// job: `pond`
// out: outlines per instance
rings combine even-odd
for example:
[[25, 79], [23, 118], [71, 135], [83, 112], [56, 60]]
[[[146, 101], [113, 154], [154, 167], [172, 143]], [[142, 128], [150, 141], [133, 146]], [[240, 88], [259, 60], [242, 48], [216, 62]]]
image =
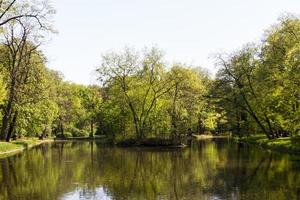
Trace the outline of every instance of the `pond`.
[[94, 200], [109, 200], [113, 199], [130, 200], [156, 199], [165, 200], [173, 199], [188, 200], [200, 199], [211, 200], [243, 199], [247, 200], [262, 199], [291, 200], [300, 198], [300, 158], [296, 156], [271, 152], [257, 148], [238, 145], [229, 139], [214, 139], [210, 140], [193, 141], [190, 147], [182, 149], [132, 148], [119, 148], [106, 146], [102, 144], [93, 142], [72, 142], [45, 144], [17, 155], [0, 160], [0, 200], [79, 200], [83, 199]]

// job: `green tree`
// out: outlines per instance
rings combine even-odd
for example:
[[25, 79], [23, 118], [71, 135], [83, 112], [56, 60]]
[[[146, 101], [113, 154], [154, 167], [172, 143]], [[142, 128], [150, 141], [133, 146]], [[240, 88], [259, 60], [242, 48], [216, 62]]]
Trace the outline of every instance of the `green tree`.
[[218, 63], [220, 67], [214, 87], [214, 90], [211, 95], [218, 98], [220, 103], [226, 111], [229, 121], [236, 125], [231, 126], [239, 133], [242, 126], [252, 132], [257, 132], [258, 129], [271, 139], [276, 137], [287, 136], [291, 134], [297, 134], [299, 131], [299, 102], [300, 98], [299, 91], [299, 65], [298, 60], [300, 27], [300, 20], [293, 16], [288, 16], [280, 19], [278, 24], [268, 30], [264, 40], [261, 45], [249, 45], [241, 50], [234, 53], [226, 59], [220, 55], [218, 58]]
[[144, 52], [142, 56], [130, 49], [125, 49], [124, 52], [119, 53], [110, 53], [102, 57], [102, 65], [98, 70], [100, 77], [99, 79], [104, 79], [106, 87], [113, 86], [117, 86], [119, 92], [125, 100], [125, 106], [127, 106], [131, 113], [131, 115], [135, 129], [136, 138], [140, 140], [144, 139], [147, 129], [148, 129], [147, 124], [149, 121], [149, 117], [159, 99], [167, 93], [173, 86], [170, 79], [165, 76], [165, 67], [162, 61], [162, 53], [158, 50], [154, 48]]
[[94, 136], [95, 128], [94, 126], [96, 122], [97, 116], [101, 108], [102, 100], [100, 89], [98, 86], [87, 86], [89, 87], [85, 87], [80, 90], [80, 94], [82, 101], [83, 106], [87, 113], [88, 122], [89, 120], [90, 122], [90, 137], [92, 137]]

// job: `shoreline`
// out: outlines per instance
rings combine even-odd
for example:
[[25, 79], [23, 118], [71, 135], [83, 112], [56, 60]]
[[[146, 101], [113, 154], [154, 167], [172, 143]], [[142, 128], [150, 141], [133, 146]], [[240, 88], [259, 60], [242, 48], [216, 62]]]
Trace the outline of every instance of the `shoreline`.
[[[81, 141], [85, 142], [98, 141], [102, 141], [108, 138], [103, 137], [96, 137], [92, 138], [88, 137], [74, 137], [70, 138], [55, 138], [40, 140], [37, 138], [27, 138], [19, 140], [8, 142], [0, 142], [0, 159], [20, 153], [24, 151], [40, 145], [45, 143], [60, 142], [72, 142], [72, 141], [76, 142]], [[188, 146], [182, 142], [177, 143], [173, 143], [169, 140], [165, 139], [155, 139], [151, 138], [141, 143], [138, 143], [134, 140], [128, 140], [120, 141], [112, 145], [119, 147], [128, 148], [133, 147], [133, 148], [137, 147], [146, 148], [146, 147], [165, 148], [184, 148]], [[203, 135], [193, 135], [192, 138], [199, 140], [205, 139], [222, 138], [228, 138], [228, 136], [223, 136]], [[110, 143], [112, 142], [107, 142]]]
[[264, 149], [269, 150], [276, 152], [283, 153], [298, 155], [300, 155], [300, 137], [285, 137], [268, 140], [265, 135], [255, 135], [253, 136], [252, 136], [241, 138], [234, 137], [233, 140], [238, 143], [239, 142], [247, 145], [251, 145], [258, 146]]
[[10, 142], [0, 142], [0, 158], [4, 158], [10, 156], [20, 153], [24, 151], [40, 145], [45, 143], [49, 143], [54, 142], [54, 139], [48, 139], [40, 140], [36, 138], [32, 139], [28, 138], [30, 139], [23, 139]]
[[196, 134], [192, 135], [192, 138], [199, 140], [209, 139], [220, 138], [231, 138], [231, 136], [229, 135], [194, 135]]
[[120, 141], [115, 142], [115, 145], [118, 147], [129, 147], [127, 148], [136, 147], [142, 147], [140, 148], [146, 147], [165, 148], [183, 148], [187, 146], [186, 144], [185, 144], [181, 141], [174, 141], [170, 139], [156, 138], [149, 138], [141, 141], [139, 141], [135, 139], [127, 139]]
[[[238, 143], [242, 143], [247, 145], [251, 145], [260, 147], [266, 150], [270, 150], [275, 152], [292, 154], [296, 155], [300, 155], [300, 137], [287, 137], [268, 140], [264, 135], [257, 135], [246, 137], [241, 138], [226, 136], [202, 135], [193, 135], [192, 137], [197, 140], [201, 140], [219, 138], [232, 138], [234, 142]], [[57, 139], [52, 138], [50, 139], [39, 140], [38, 138], [29, 138], [10, 142], [0, 142], [0, 158], [3, 158], [17, 154], [22, 152], [45, 143], [59, 142], [82, 141], [98, 141], [105, 138], [79, 138]], [[182, 143], [173, 144], [169, 143], [171, 141], [157, 140], [151, 140], [141, 144], [138, 144], [129, 140], [121, 142], [114, 144], [119, 147], [151, 147], [164, 148], [162, 147], [183, 148], [187, 146]]]
[[72, 137], [58, 138], [54, 138], [55, 143], [56, 142], [69, 141], [98, 141], [107, 139], [107, 137], [103, 136], [98, 136], [96, 137]]

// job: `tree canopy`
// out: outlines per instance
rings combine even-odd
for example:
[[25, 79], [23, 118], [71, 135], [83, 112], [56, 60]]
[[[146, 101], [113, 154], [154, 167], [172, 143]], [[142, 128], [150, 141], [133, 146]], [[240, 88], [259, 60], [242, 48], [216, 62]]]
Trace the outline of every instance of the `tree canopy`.
[[141, 141], [148, 138], [165, 138], [176, 140], [193, 134], [216, 133], [228, 131], [240, 136], [263, 133], [269, 138], [298, 135], [300, 130], [300, 86], [300, 57], [300, 19], [292, 15], [281, 17], [277, 23], [267, 30], [261, 42], [257, 44], [247, 44], [241, 49], [227, 55], [221, 54], [216, 56], [216, 64], [219, 69], [215, 78], [201, 67], [177, 63], [171, 64], [165, 60], [163, 51], [157, 48], [146, 48], [139, 51], [129, 48], [114, 52], [108, 52], [101, 57], [101, 63], [95, 71], [99, 81], [96, 85], [86, 86], [65, 81], [61, 73], [47, 68], [47, 60], [40, 47], [46, 37], [53, 32], [51, 21], [54, 11], [46, 0], [37, 5], [31, 0], [22, 1], [3, 1], [0, 5], [0, 25], [1, 29], [0, 46], [0, 86], [1, 128], [0, 139], [8, 141], [12, 138], [24, 136], [38, 136], [42, 138], [48, 135], [53, 135], [57, 137], [105, 135], [114, 139], [126, 139], [131, 138]]

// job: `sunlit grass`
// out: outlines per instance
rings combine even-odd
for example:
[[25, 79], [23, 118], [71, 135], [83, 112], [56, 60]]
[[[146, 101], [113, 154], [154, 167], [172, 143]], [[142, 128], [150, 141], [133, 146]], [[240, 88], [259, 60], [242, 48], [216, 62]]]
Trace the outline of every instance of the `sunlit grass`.
[[0, 153], [11, 151], [13, 150], [22, 149], [22, 145], [17, 144], [13, 143], [4, 142], [0, 142]]
[[1, 155], [14, 152], [20, 151], [23, 149], [31, 148], [32, 147], [41, 144], [41, 143], [53, 141], [53, 139], [40, 140], [37, 138], [25, 138], [27, 139], [22, 139], [14, 141], [8, 142], [0, 142], [0, 155]]
[[273, 139], [269, 139], [264, 135], [254, 135], [249, 137], [240, 139], [242, 141], [252, 144], [260, 145], [261, 146], [270, 149], [283, 152], [296, 153], [300, 153], [300, 137], [285, 137]]

